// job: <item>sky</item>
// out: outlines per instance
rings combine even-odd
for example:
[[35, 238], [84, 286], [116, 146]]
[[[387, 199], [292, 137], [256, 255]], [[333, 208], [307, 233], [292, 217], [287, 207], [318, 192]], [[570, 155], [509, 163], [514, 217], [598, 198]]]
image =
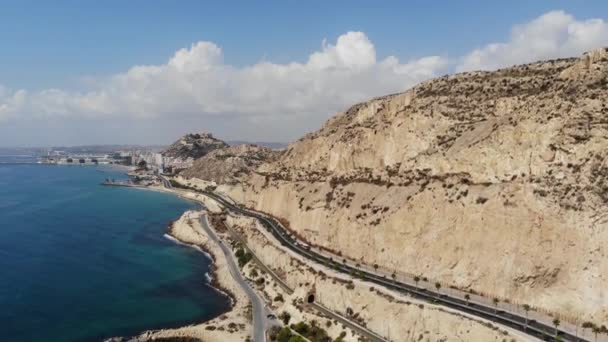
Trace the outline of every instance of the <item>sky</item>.
[[378, 96], [403, 91], [422, 81], [442, 75], [473, 70], [489, 70], [549, 58], [577, 56], [586, 51], [608, 45], [608, 1], [356, 1], [229, 1], [59, 0], [55, 1], [0, 0], [0, 147], [99, 144], [166, 144], [189, 132], [208, 131], [225, 140], [289, 142], [317, 129], [330, 117], [356, 103]]

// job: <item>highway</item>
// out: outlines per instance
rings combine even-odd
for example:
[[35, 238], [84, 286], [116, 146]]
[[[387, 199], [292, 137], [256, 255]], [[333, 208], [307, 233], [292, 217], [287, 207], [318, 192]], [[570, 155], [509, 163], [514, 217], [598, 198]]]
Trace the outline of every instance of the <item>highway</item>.
[[228, 209], [236, 213], [258, 219], [262, 224], [282, 245], [303, 256], [318, 263], [326, 265], [332, 265], [335, 270], [351, 275], [356, 274], [364, 280], [425, 300], [459, 311], [493, 321], [520, 331], [543, 340], [550, 341], [555, 339], [556, 333], [564, 341], [589, 341], [575, 336], [567, 332], [545, 324], [532, 320], [528, 320], [523, 316], [508, 312], [497, 310], [493, 307], [464, 300], [450, 295], [416, 287], [405, 283], [388, 279], [384, 276], [348, 264], [336, 263], [328, 257], [306, 248], [302, 242], [298, 242], [278, 221], [261, 213], [235, 205], [213, 192], [196, 190], [220, 203]]
[[[387, 342], [388, 340], [356, 322], [349, 319], [336, 312], [330, 310], [319, 303], [314, 302], [309, 304], [311, 306], [324, 315], [333, 319], [339, 322], [360, 334], [362, 336], [366, 337], [369, 342]], [[277, 275], [275, 271], [265, 265], [254, 252], [250, 250], [257, 265], [274, 279], [280, 287], [290, 295], [294, 292], [292, 288], [289, 287], [287, 283]], [[244, 246], [247, 246], [247, 242], [240, 234], [229, 227], [227, 227], [231, 235]]]
[[170, 181], [165, 177], [161, 175], [159, 175], [159, 178], [163, 184], [164, 187], [169, 189], [173, 188], [173, 187]]
[[200, 222], [207, 235], [219, 246], [226, 257], [231, 275], [235, 280], [243, 289], [249, 298], [252, 304], [253, 328], [254, 342], [266, 342], [266, 332], [269, 327], [272, 326], [272, 322], [269, 322], [267, 317], [270, 313], [266, 308], [263, 301], [247, 282], [241, 273], [239, 268], [229, 247], [221, 241], [219, 237], [216, 235], [214, 230], [210, 228], [207, 216], [208, 215], [204, 214], [200, 216]]

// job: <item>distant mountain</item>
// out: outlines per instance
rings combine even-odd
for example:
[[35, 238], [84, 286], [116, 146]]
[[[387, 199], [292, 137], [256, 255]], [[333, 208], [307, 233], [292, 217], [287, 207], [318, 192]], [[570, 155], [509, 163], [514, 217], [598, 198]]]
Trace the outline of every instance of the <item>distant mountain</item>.
[[196, 159], [203, 157], [208, 153], [214, 150], [228, 147], [229, 145], [223, 141], [216, 138], [209, 133], [204, 132], [202, 133], [193, 133], [187, 134], [175, 142], [162, 152], [163, 156], [178, 159], [185, 160], [189, 158]]
[[276, 142], [253, 142], [234, 140], [236, 141], [228, 141], [227, 143], [232, 146], [239, 145], [255, 145], [259, 146], [266, 147], [276, 150], [286, 149], [288, 147], [288, 143]]

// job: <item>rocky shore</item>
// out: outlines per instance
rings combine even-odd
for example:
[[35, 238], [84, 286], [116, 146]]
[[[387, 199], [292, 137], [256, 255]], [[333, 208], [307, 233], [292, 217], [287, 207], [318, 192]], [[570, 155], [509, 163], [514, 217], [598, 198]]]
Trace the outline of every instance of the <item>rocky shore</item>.
[[199, 250], [212, 259], [213, 270], [210, 275], [212, 286], [231, 298], [232, 304], [231, 310], [212, 320], [175, 329], [148, 330], [135, 337], [122, 337], [109, 339], [108, 342], [128, 341], [133, 342], [159, 341], [186, 342], [200, 341], [209, 342], [242, 341], [250, 341], [251, 324], [249, 300], [243, 291], [234, 280], [229, 271], [226, 258], [219, 248], [204, 232], [200, 226], [199, 218], [202, 213], [201, 211], [187, 211], [176, 221], [170, 225], [168, 235], [179, 242], [190, 246]]

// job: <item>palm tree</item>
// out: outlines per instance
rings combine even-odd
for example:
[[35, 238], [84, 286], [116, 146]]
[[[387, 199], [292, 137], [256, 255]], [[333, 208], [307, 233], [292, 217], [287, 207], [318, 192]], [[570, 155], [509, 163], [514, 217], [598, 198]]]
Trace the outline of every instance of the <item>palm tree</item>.
[[416, 285], [416, 289], [418, 290], [418, 284], [420, 280], [420, 277], [418, 276], [414, 276], [414, 279], [413, 279]]
[[595, 341], [597, 342], [597, 337], [598, 333], [602, 330], [600, 328], [595, 325], [592, 328], [592, 332], [594, 333], [595, 337]]
[[470, 296], [469, 294], [465, 294], [465, 295], [464, 297], [466, 301], [466, 305], [468, 306], [469, 304]]
[[495, 314], [497, 314], [498, 308], [498, 304], [500, 301], [499, 299], [495, 297], [494, 299], [493, 297], [493, 302], [495, 306]]
[[582, 323], [581, 326], [583, 329], [583, 334], [585, 334], [585, 329], [592, 329], [594, 325], [592, 322], [586, 321]]
[[555, 337], [557, 340], [558, 331], [558, 327], [560, 324], [560, 320], [558, 318], [554, 318], [552, 322], [555, 327]]
[[[605, 325], [601, 325], [598, 329], [599, 333], [601, 333], [608, 334], [608, 329]], [[597, 332], [596, 334], [596, 341], [597, 339]]]
[[531, 308], [530, 305], [524, 303], [523, 308], [526, 314], [525, 321], [525, 326], [524, 330], [526, 330], [528, 325], [528, 313]]

